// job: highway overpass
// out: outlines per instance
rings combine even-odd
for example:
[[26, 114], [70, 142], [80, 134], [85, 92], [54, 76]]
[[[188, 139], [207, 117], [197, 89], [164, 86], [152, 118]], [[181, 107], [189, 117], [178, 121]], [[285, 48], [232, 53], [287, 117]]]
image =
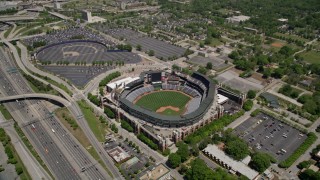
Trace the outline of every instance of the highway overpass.
[[41, 99], [52, 100], [57, 102], [67, 107], [71, 105], [71, 103], [65, 99], [61, 97], [54, 95], [39, 93], [35, 93], [31, 94], [26, 94], [3, 97], [0, 97], [0, 102], [5, 102], [17, 100], [34, 99]]

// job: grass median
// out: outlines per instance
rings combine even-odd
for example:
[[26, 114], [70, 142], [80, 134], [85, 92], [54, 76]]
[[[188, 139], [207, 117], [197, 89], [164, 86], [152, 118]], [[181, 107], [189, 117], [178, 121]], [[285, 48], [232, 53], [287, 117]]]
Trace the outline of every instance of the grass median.
[[8, 120], [12, 119], [12, 117], [10, 113], [3, 104], [0, 104], [0, 111], [6, 120]]
[[7, 163], [10, 164], [14, 165], [15, 167], [16, 172], [20, 179], [25, 180], [30, 180], [32, 179], [24, 164], [20, 158], [13, 145], [10, 140], [10, 138], [2, 128], [0, 128], [0, 134], [1, 138], [0, 139], [5, 149], [5, 153], [6, 153], [8, 158]]
[[[101, 122], [98, 117], [97, 117], [93, 111], [93, 108], [89, 105], [83, 100], [77, 102], [91, 130], [94, 134], [98, 141], [103, 142], [105, 141], [104, 134], [105, 134], [107, 130], [107, 126], [105, 123], [101, 123]], [[88, 140], [86, 136], [85, 137], [83, 140], [80, 136], [79, 139], [77, 137], [77, 135], [73, 135], [77, 138], [81, 144], [84, 143], [86, 144], [84, 145], [88, 151], [102, 166], [108, 173], [111, 177], [113, 177], [112, 173], [110, 171], [103, 162], [96, 151], [92, 146]], [[83, 135], [85, 135], [84, 134], [80, 128], [81, 132], [81, 135], [79, 133], [79, 136]], [[72, 133], [72, 129], [70, 132]]]
[[108, 132], [107, 128], [107, 124], [101, 122], [94, 112], [92, 107], [89, 107], [91, 106], [84, 101], [86, 100], [82, 100], [77, 102], [88, 124], [90, 128], [96, 137], [100, 142], [104, 142], [105, 140], [105, 139], [104, 135]]

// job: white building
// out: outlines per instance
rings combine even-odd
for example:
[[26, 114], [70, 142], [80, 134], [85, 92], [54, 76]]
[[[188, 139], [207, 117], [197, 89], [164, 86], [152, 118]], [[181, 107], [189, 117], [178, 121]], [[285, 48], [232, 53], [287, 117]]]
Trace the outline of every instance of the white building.
[[258, 177], [259, 173], [252, 169], [242, 162], [234, 160], [227, 155], [215, 145], [209, 144], [203, 151], [205, 155], [206, 155], [213, 160], [222, 166], [226, 168], [230, 172], [234, 174], [241, 175], [241, 174], [247, 177], [251, 180], [255, 179]]
[[229, 98], [220, 94], [217, 94], [218, 100], [218, 104], [222, 105], [223, 104], [227, 102]]
[[109, 83], [106, 88], [108, 92], [111, 92], [113, 89], [118, 88], [124, 88], [125, 86], [126, 85], [134, 81], [139, 79], [141, 77], [137, 77], [131, 78], [133, 77], [126, 77], [128, 78], [121, 79], [117, 81]]
[[248, 20], [251, 18], [248, 16], [241, 15], [237, 16], [233, 16], [228, 18], [226, 18], [227, 22], [231, 23], [238, 24], [241, 22], [243, 22]]

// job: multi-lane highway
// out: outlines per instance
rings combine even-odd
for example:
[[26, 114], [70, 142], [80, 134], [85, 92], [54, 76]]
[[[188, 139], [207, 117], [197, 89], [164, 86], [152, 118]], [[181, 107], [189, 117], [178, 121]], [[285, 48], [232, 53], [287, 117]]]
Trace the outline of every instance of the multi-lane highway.
[[[56, 179], [109, 179], [110, 177], [102, 168], [86, 151], [67, 131], [51, 113], [46, 108], [42, 101], [36, 100], [30, 100], [32, 101], [20, 102], [12, 102], [5, 105], [12, 113], [14, 117], [19, 123], [41, 157], [46, 163]], [[1, 95], [9, 96], [26, 93], [32, 93], [31, 90], [7, 55], [0, 48], [0, 56], [1, 74], [0, 78], [1, 84], [0, 90], [2, 94]]]

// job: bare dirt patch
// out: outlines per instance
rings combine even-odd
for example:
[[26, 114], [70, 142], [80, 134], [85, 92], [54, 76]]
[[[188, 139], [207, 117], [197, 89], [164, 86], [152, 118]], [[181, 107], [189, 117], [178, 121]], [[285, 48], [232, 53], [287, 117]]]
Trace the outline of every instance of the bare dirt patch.
[[270, 45], [273, 47], [275, 47], [280, 48], [284, 46], [284, 44], [279, 42], [275, 42]]
[[180, 109], [178, 107], [168, 106], [165, 106], [161, 107], [155, 111], [158, 113], [159, 113], [163, 112], [168, 109], [172, 110], [176, 112], [179, 112]]

